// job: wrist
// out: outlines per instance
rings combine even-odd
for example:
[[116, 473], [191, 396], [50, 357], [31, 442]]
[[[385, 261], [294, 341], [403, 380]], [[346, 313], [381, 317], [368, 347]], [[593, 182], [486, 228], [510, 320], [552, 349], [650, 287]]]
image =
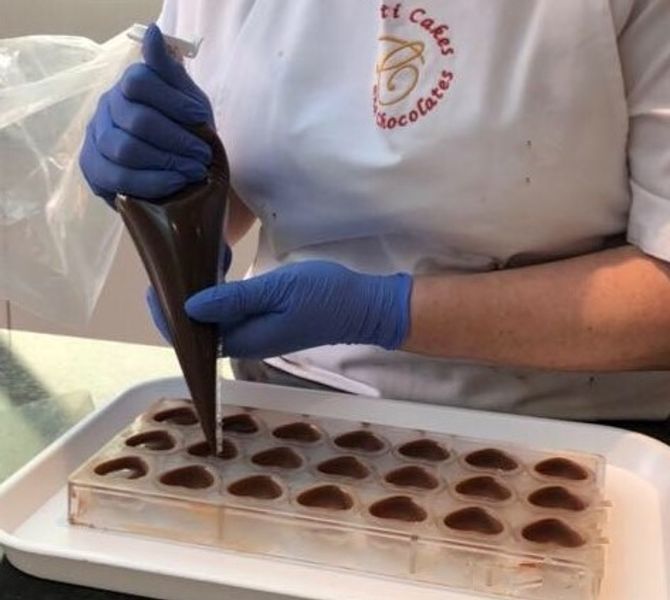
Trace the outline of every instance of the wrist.
[[410, 310], [413, 281], [412, 277], [406, 273], [399, 273], [388, 276], [371, 276], [375, 290], [372, 304], [368, 313], [375, 316], [375, 324], [367, 341], [388, 350], [395, 350], [402, 346], [408, 336], [410, 327]]

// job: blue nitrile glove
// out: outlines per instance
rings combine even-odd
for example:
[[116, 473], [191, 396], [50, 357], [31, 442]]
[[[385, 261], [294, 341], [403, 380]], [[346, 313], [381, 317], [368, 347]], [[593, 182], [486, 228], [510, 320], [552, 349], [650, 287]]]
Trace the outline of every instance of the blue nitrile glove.
[[79, 160], [81, 169], [93, 192], [112, 204], [116, 194], [121, 193], [147, 199], [158, 199], [172, 194], [191, 182], [196, 182], [205, 178], [207, 167], [211, 161], [211, 150], [208, 144], [187, 130], [185, 126], [202, 124], [215, 125], [209, 100], [204, 93], [192, 80], [181, 65], [169, 56], [162, 34], [156, 25], [151, 25], [146, 32], [142, 47], [144, 62], [130, 65], [117, 84], [102, 96], [92, 119], [88, 125]]
[[409, 328], [409, 313], [412, 278], [406, 274], [379, 276], [358, 273], [335, 263], [323, 261], [306, 261], [285, 266], [245, 281], [226, 283], [206, 289], [192, 296], [186, 303], [186, 310], [190, 317], [199, 321], [218, 323], [223, 337], [224, 352], [231, 357], [261, 359], [318, 346], [343, 343], [377, 345], [390, 350], [399, 348], [407, 336]]

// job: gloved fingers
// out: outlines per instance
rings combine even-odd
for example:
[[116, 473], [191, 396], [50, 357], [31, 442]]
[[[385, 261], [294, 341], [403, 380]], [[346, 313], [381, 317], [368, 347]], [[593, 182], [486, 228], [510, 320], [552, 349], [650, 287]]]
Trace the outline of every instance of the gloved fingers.
[[116, 87], [108, 92], [106, 100], [110, 116], [115, 126], [159, 149], [193, 159], [205, 165], [210, 165], [212, 158], [212, 152], [210, 146], [204, 141], [154, 108], [128, 100]]
[[150, 285], [147, 289], [145, 298], [154, 324], [162, 336], [168, 343], [172, 344], [170, 333], [154, 288]]
[[251, 318], [229, 329], [222, 328], [222, 349], [224, 356], [235, 358], [262, 359], [276, 356], [301, 349], [290, 341], [294, 338], [286, 328], [280, 315], [270, 313]]
[[94, 163], [98, 154], [93, 137], [92, 126], [89, 122], [79, 158], [79, 162], [80, 170], [89, 186], [95, 195], [102, 197], [109, 206], [115, 209], [114, 202], [116, 195], [116, 191], [102, 188], [98, 183], [92, 179], [89, 173], [94, 171]]
[[187, 94], [196, 97], [202, 97], [202, 92], [193, 81], [186, 71], [183, 65], [176, 61], [170, 54], [161, 31], [156, 24], [151, 24], [148, 28], [143, 39], [142, 52], [145, 63], [163, 79], [169, 85]]
[[154, 71], [144, 63], [136, 63], [129, 66], [119, 82], [119, 87], [123, 95], [129, 100], [152, 107], [178, 123], [193, 125], [211, 122], [211, 110], [208, 102], [205, 97], [195, 98], [168, 84]]
[[135, 169], [153, 169], [179, 172], [190, 182], [196, 182], [205, 179], [207, 172], [206, 166], [198, 161], [159, 149], [114, 126], [107, 105], [101, 105], [99, 117], [94, 122], [94, 137], [97, 149], [106, 158], [119, 165]]

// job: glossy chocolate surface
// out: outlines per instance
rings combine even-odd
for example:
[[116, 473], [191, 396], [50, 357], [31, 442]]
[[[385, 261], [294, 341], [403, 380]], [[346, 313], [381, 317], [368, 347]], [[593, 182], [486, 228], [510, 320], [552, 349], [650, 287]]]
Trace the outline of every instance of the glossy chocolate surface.
[[384, 519], [397, 520], [407, 522], [421, 522], [427, 519], [427, 513], [425, 509], [413, 501], [413, 499], [407, 496], [397, 495], [399, 496], [391, 496], [377, 501], [369, 507], [370, 514], [380, 519]]
[[259, 431], [259, 427], [258, 424], [253, 417], [245, 413], [239, 413], [241, 414], [231, 415], [223, 418], [221, 422], [221, 427], [222, 431], [240, 434], [253, 434]]
[[563, 509], [573, 511], [584, 511], [587, 507], [587, 503], [569, 490], [561, 486], [547, 486], [534, 491], [528, 497], [529, 503], [539, 507]]
[[486, 535], [499, 535], [504, 529], [503, 523], [483, 508], [477, 507], [467, 507], [451, 513], [445, 517], [444, 524], [451, 529], [459, 531], [473, 532]]
[[161, 430], [155, 430], [136, 434], [126, 439], [125, 444], [130, 447], [138, 447], [149, 450], [158, 451], [164, 451], [172, 449], [175, 447], [176, 443], [174, 439], [168, 432]]
[[281, 446], [264, 450], [253, 455], [251, 459], [254, 464], [266, 467], [273, 467], [285, 469], [296, 469], [302, 467], [303, 460], [299, 454], [295, 452], [292, 448]]
[[237, 481], [228, 486], [228, 492], [233, 495], [243, 497], [249, 497], [264, 500], [270, 500], [278, 498], [282, 495], [282, 487], [270, 477], [265, 475], [256, 475], [244, 478]]
[[[211, 449], [207, 441], [202, 441], [191, 445], [187, 448], [187, 452], [193, 456], [204, 457], [209, 457], [213, 456]], [[238, 451], [235, 445], [231, 442], [229, 440], [223, 439], [220, 451], [217, 455], [217, 457], [223, 460], [229, 460], [234, 458], [238, 455]]]
[[301, 422], [294, 422], [277, 427], [272, 431], [273, 436], [279, 439], [304, 443], [314, 443], [320, 440], [322, 437], [321, 433], [317, 427], [309, 423]]
[[503, 471], [512, 471], [518, 468], [519, 464], [513, 457], [499, 449], [491, 448], [486, 448], [466, 454], [465, 462], [470, 465], [478, 468]]
[[192, 465], [174, 469], [166, 472], [161, 475], [159, 479], [162, 484], [169, 486], [176, 486], [191, 489], [205, 489], [213, 485], [214, 481], [213, 477], [204, 467], [197, 465]]
[[148, 467], [145, 461], [138, 457], [130, 456], [126, 456], [105, 461], [99, 464], [94, 468], [94, 472], [98, 475], [103, 476], [112, 476], [117, 478], [130, 479], [137, 479], [145, 476], [148, 472]]
[[354, 479], [365, 479], [370, 473], [369, 468], [355, 456], [340, 456], [325, 460], [317, 465], [317, 470], [326, 474]]
[[456, 492], [462, 495], [467, 496], [483, 498], [493, 501], [504, 501], [509, 499], [513, 495], [509, 488], [490, 476], [476, 476], [460, 481], [455, 488]]
[[552, 477], [575, 481], [583, 481], [587, 479], [589, 475], [586, 469], [572, 460], [560, 457], [555, 457], [541, 461], [535, 465], [535, 471], [547, 477]]
[[451, 454], [442, 445], [435, 441], [430, 439], [418, 439], [403, 444], [398, 447], [398, 452], [405, 457], [420, 460], [435, 462], [441, 462], [447, 460]]
[[158, 412], [154, 415], [153, 420], [160, 423], [165, 422], [173, 425], [188, 426], [198, 423], [198, 418], [193, 410], [187, 407], [179, 407], [177, 408], [169, 409]]
[[348, 510], [353, 507], [354, 503], [352, 497], [346, 492], [339, 487], [331, 484], [327, 484], [311, 488], [300, 493], [297, 498], [297, 502], [302, 505], [308, 507], [339, 511]]
[[412, 487], [427, 490], [431, 490], [436, 489], [439, 485], [439, 480], [431, 473], [419, 466], [409, 465], [392, 470], [385, 475], [385, 481], [396, 486], [405, 487]]
[[345, 433], [338, 436], [333, 440], [335, 445], [341, 448], [352, 450], [356, 450], [364, 452], [378, 452], [384, 448], [384, 442], [372, 432], [365, 430], [357, 430]]
[[585, 542], [584, 538], [576, 531], [559, 519], [550, 518], [536, 521], [523, 528], [522, 532], [522, 536], [529, 541], [542, 544], [552, 544], [563, 547], [570, 548], [575, 548], [583, 546]]

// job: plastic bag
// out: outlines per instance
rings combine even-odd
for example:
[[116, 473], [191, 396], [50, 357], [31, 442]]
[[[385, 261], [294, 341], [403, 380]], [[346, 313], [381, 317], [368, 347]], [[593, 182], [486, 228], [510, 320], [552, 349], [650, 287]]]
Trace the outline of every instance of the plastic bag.
[[139, 59], [140, 47], [123, 33], [100, 45], [85, 38], [66, 36], [33, 36], [0, 40], [0, 295], [42, 317], [71, 324], [82, 324], [89, 318], [110, 269], [120, 239], [122, 224], [118, 216], [90, 191], [79, 169], [78, 157], [86, 126], [96, 107], [99, 96], [115, 82], [127, 65]]

